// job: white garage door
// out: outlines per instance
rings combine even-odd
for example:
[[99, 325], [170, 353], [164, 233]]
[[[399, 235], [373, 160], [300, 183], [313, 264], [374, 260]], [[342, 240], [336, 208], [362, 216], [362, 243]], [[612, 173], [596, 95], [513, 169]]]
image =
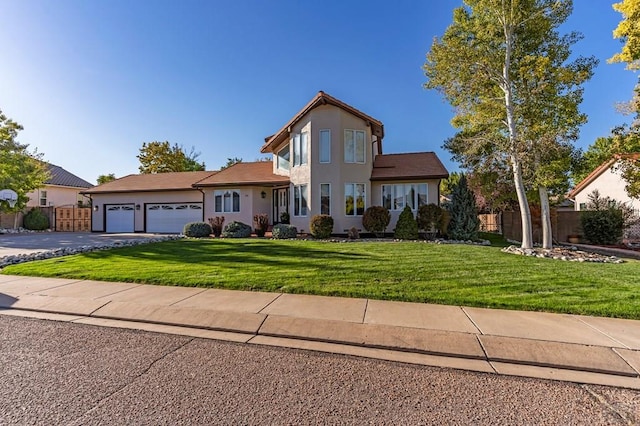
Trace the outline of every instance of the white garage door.
[[111, 233], [130, 232], [134, 232], [134, 204], [127, 204], [123, 205], [106, 205], [106, 232]]
[[182, 233], [185, 224], [190, 222], [203, 221], [202, 203], [182, 203], [178, 204], [170, 203], [160, 203], [156, 204], [146, 204], [146, 231], [156, 233]]

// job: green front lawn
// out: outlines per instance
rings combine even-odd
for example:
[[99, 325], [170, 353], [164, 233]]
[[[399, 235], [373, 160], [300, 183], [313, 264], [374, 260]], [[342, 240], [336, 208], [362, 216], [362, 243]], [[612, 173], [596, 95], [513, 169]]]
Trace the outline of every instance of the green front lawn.
[[461, 245], [440, 245], [421, 242], [377, 242], [333, 243], [317, 241], [285, 241], [258, 239], [222, 240], [203, 240], [185, 239], [58, 258], [7, 267], [1, 273], [53, 277], [251, 290], [327, 295], [525, 310], [536, 310], [640, 319], [640, 261], [631, 261], [621, 264], [595, 264], [566, 262], [505, 254], [499, 248]]

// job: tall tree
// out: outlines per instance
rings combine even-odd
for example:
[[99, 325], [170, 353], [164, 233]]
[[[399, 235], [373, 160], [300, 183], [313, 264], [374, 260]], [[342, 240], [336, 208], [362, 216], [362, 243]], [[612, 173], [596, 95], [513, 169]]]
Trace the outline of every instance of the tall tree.
[[16, 141], [18, 133], [23, 127], [5, 116], [0, 109], [0, 189], [10, 189], [16, 192], [18, 196], [18, 200], [12, 210], [6, 203], [0, 202], [0, 208], [9, 211], [19, 211], [24, 208], [28, 199], [26, 194], [42, 186], [49, 177], [46, 165], [42, 160], [42, 155], [36, 151], [30, 152], [27, 144], [22, 144]]
[[[609, 139], [613, 155], [618, 157], [617, 167], [621, 172], [622, 176], [626, 183], [626, 191], [630, 197], [640, 199], [640, 155], [624, 155], [632, 152], [636, 154], [640, 153], [640, 94], [640, 82], [634, 88], [633, 98], [627, 106], [628, 112], [635, 113], [635, 121], [629, 126], [622, 126], [615, 129]], [[613, 5], [614, 9], [622, 14], [622, 19], [613, 33], [614, 38], [620, 39], [623, 44], [621, 51], [608, 60], [613, 63], [625, 63], [628, 70], [636, 71], [640, 69], [640, 0], [624, 0]]]
[[[540, 189], [541, 199], [547, 192], [537, 172], [536, 164], [546, 164], [541, 155], [554, 151], [562, 160], [568, 154], [566, 150], [549, 149], [550, 145], [563, 141], [571, 133], [555, 127], [561, 116], [577, 110], [568, 101], [581, 101], [581, 91], [575, 87], [589, 77], [595, 60], [579, 58], [571, 64], [563, 65], [570, 52], [569, 48], [580, 36], [574, 33], [561, 37], [557, 33], [557, 28], [567, 19], [572, 9], [572, 0], [465, 0], [465, 6], [455, 9], [453, 22], [440, 40], [434, 40], [424, 68], [428, 80], [424, 87], [438, 89], [454, 107], [456, 114], [452, 122], [460, 131], [456, 138], [445, 143], [445, 147], [464, 159], [463, 163], [486, 170], [510, 170], [522, 218], [522, 248], [533, 247], [531, 217], [526, 191], [528, 186]], [[553, 112], [560, 98], [567, 103], [568, 113]], [[576, 130], [581, 121], [571, 116], [572, 132]], [[534, 121], [535, 113], [539, 113], [539, 122]]]
[[193, 146], [189, 154], [185, 153], [184, 148], [176, 144], [172, 145], [167, 141], [162, 142], [154, 141], [148, 143], [144, 142], [137, 157], [140, 161], [139, 172], [145, 174], [172, 172], [195, 171], [200, 171], [205, 169], [205, 164], [197, 161], [199, 153], [194, 152]]
[[115, 174], [114, 173], [110, 173], [108, 174], [103, 174], [98, 176], [97, 180], [97, 184], [100, 185], [116, 180]]

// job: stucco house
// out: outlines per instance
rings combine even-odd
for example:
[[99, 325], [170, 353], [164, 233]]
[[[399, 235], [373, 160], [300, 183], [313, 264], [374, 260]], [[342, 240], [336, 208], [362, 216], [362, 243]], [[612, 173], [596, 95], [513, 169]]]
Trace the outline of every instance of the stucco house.
[[640, 200], [630, 198], [625, 189], [625, 182], [620, 171], [616, 169], [616, 164], [618, 160], [612, 159], [602, 164], [590, 173], [587, 177], [577, 184], [573, 190], [569, 192], [568, 198], [574, 201], [574, 208], [578, 211], [586, 209], [589, 201], [588, 197], [594, 190], [598, 190], [601, 196], [608, 197], [627, 204], [635, 210], [640, 212]]
[[28, 208], [35, 207], [50, 207], [75, 206], [88, 203], [88, 199], [82, 195], [82, 191], [92, 188], [92, 184], [60, 167], [46, 162], [50, 177], [43, 186], [27, 194], [29, 200], [26, 205]]
[[439, 202], [439, 182], [449, 174], [434, 152], [382, 154], [384, 127], [380, 121], [321, 91], [275, 133], [265, 139], [260, 152], [273, 155], [271, 161], [262, 162], [238, 163], [220, 171], [173, 173], [150, 175], [132, 175], [83, 191], [92, 199], [93, 211], [92, 231], [121, 232], [180, 232], [185, 223], [224, 215], [226, 223], [236, 220], [252, 225], [254, 214], [267, 214], [271, 225], [279, 223], [282, 213], [289, 213], [291, 223], [301, 232], [308, 232], [310, 218], [317, 214], [330, 214], [334, 220], [333, 233], [340, 234], [353, 227], [362, 229], [362, 215], [368, 206], [383, 205], [392, 212], [392, 221], [388, 230], [393, 229], [401, 210], [407, 205], [415, 211], [420, 205]]

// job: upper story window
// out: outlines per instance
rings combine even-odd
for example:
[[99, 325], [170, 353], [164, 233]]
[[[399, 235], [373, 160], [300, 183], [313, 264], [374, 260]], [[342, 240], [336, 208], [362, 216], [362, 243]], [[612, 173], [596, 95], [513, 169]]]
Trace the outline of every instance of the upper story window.
[[304, 133], [294, 135], [293, 140], [293, 158], [294, 156], [293, 166], [299, 166], [307, 163], [307, 159], [308, 157], [307, 153], [308, 147], [308, 132], [302, 132]]
[[40, 198], [39, 205], [42, 206], [47, 206], [47, 191], [45, 190], [41, 190], [40, 193]]
[[228, 190], [218, 190], [214, 191], [214, 211], [217, 213], [223, 213], [240, 212], [240, 191], [235, 189], [230, 189]]
[[277, 153], [277, 168], [283, 170], [289, 170], [290, 168], [290, 147], [287, 143], [287, 145]]
[[320, 130], [319, 157], [319, 163], [331, 163], [331, 130]]
[[365, 132], [356, 130], [345, 130], [344, 135], [344, 153], [345, 163], [365, 163]]

